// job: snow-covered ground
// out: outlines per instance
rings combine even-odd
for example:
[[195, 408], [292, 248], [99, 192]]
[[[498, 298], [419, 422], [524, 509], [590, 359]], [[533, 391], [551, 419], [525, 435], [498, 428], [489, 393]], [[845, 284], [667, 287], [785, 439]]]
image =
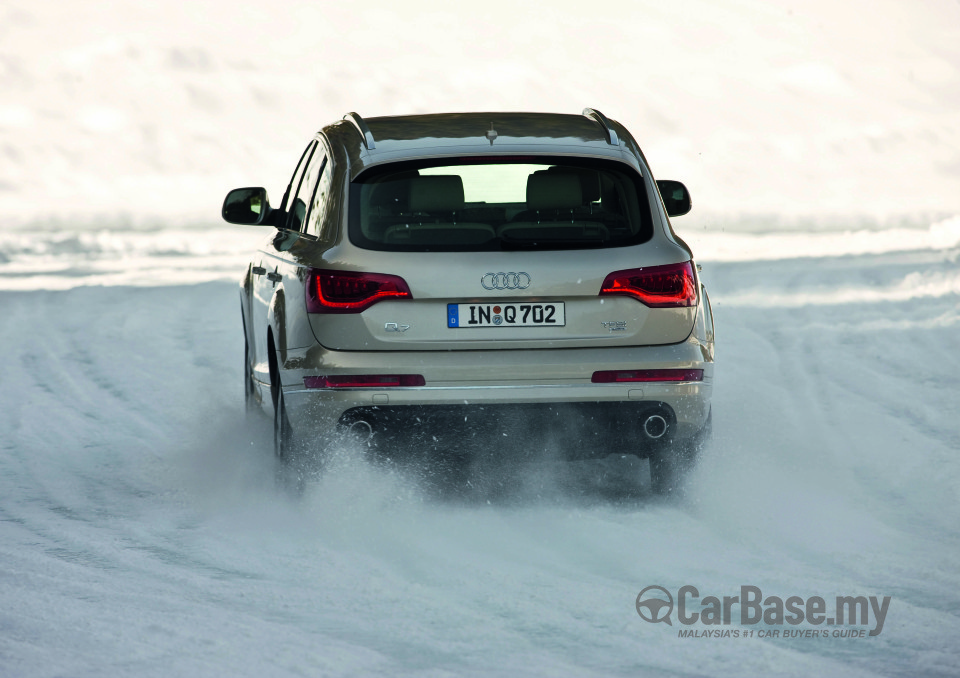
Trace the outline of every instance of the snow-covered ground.
[[[960, 4], [952, 0], [911, 3], [894, 0], [704, 0], [621, 2], [592, 6], [565, 0], [460, 4], [424, 0], [345, 2], [223, 0], [183, 3], [10, 0], [0, 3], [0, 528], [0, 676], [233, 675], [960, 676], [960, 341]], [[543, 110], [574, 113], [595, 106], [634, 131], [659, 178], [680, 178], [692, 188], [694, 212], [674, 222], [703, 265], [718, 324], [715, 439], [681, 500], [664, 501], [649, 494], [644, 463], [631, 458], [526, 467], [518, 481], [461, 497], [439, 496], [415, 472], [372, 465], [355, 448], [343, 447], [328, 472], [297, 496], [277, 485], [265, 422], [243, 416], [237, 276], [266, 230], [216, 224], [223, 193], [238, 185], [265, 185], [277, 196], [309, 134], [353, 109], [366, 116], [453, 110]], [[689, 583], [706, 595], [737, 596], [741, 585], [756, 585], [768, 596], [890, 596], [881, 635], [865, 638], [680, 638], [681, 625], [648, 624], [635, 611], [635, 596], [649, 584], [676, 590]]]
[[[957, 675], [960, 658], [956, 630], [960, 585], [960, 359], [957, 352], [960, 247], [955, 220], [916, 230], [894, 247], [883, 231], [854, 234], [819, 228], [820, 256], [763, 256], [761, 243], [780, 234], [737, 234], [744, 257], [702, 240], [704, 276], [711, 288], [718, 327], [715, 441], [680, 502], [661, 501], [648, 494], [644, 462], [613, 458], [604, 464], [538, 465], [507, 490], [461, 498], [435, 496], [414, 474], [375, 467], [346, 447], [325, 477], [310, 484], [299, 499], [276, 485], [265, 421], [245, 422], [241, 397], [241, 341], [235, 279], [244, 257], [237, 243], [262, 237], [261, 230], [211, 226], [192, 239], [189, 228], [43, 234], [34, 242], [5, 235], [0, 271], [0, 338], [6, 355], [0, 379], [0, 674], [13, 676], [96, 675], [712, 675]], [[677, 626], [647, 624], [634, 611], [635, 596], [650, 584], [737, 596], [741, 585], [758, 585], [767, 596], [891, 596], [882, 634], [862, 639], [680, 639]]]

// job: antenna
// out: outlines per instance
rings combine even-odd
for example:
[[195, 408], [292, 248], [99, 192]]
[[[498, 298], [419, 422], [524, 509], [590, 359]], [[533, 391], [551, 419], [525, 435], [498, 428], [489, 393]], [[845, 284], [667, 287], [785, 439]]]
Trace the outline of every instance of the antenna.
[[492, 146], [495, 139], [497, 138], [498, 134], [494, 128], [494, 124], [491, 120], [490, 126], [490, 130], [486, 131], [486, 137], [489, 141], [491, 146]]

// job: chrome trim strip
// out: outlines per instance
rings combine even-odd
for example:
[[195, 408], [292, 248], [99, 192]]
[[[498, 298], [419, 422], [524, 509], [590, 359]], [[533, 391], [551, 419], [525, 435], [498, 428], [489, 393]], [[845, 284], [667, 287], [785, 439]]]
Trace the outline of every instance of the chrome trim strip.
[[598, 110], [590, 108], [584, 108], [581, 114], [599, 123], [604, 129], [608, 137], [608, 143], [613, 146], [619, 146], [619, 139], [616, 133], [613, 129], [608, 119]]
[[375, 142], [372, 133], [361, 116], [355, 112], [349, 112], [343, 116], [343, 120], [347, 120], [353, 124], [355, 128], [359, 131], [363, 138], [365, 147], [369, 150], [375, 149]]

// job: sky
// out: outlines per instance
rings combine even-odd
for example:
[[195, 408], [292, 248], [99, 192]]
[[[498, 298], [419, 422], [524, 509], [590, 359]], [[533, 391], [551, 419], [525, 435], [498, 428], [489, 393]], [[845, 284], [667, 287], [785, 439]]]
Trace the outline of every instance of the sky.
[[640, 142], [656, 177], [684, 180], [694, 197], [694, 221], [863, 219], [893, 223], [930, 221], [960, 213], [960, 2], [701, 0], [674, 2], [485, 2], [481, 3], [236, 1], [178, 3], [3, 0], [0, 4], [0, 228], [49, 220], [166, 220], [216, 222], [224, 193], [235, 186], [262, 185], [279, 194], [312, 132], [354, 110], [364, 116], [468, 110], [525, 110], [576, 113], [588, 105], [623, 123]]

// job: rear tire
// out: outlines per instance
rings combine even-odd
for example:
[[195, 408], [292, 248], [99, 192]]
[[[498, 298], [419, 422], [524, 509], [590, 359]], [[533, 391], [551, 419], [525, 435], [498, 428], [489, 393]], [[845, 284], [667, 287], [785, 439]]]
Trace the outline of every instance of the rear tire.
[[275, 400], [273, 436], [274, 440], [274, 450], [277, 461], [275, 472], [275, 480], [279, 488], [295, 497], [302, 496], [306, 488], [308, 469], [305, 465], [305, 459], [298, 451], [298, 442], [291, 426], [282, 389], [278, 386]]
[[275, 457], [284, 462], [292, 461], [294, 446], [294, 436], [287, 412], [282, 388], [278, 384], [276, 388], [277, 392], [275, 399], [273, 434]]
[[294, 435], [285, 404], [285, 399], [278, 367], [276, 363], [272, 338], [268, 336], [268, 347], [270, 382], [271, 395], [274, 407], [273, 428], [273, 437], [275, 457], [286, 464], [293, 459], [294, 445]]
[[696, 465], [701, 453], [712, 437], [712, 408], [703, 426], [691, 439], [671, 442], [654, 452], [649, 458], [651, 486], [654, 493], [663, 496], [675, 496], [681, 493], [687, 477]]

